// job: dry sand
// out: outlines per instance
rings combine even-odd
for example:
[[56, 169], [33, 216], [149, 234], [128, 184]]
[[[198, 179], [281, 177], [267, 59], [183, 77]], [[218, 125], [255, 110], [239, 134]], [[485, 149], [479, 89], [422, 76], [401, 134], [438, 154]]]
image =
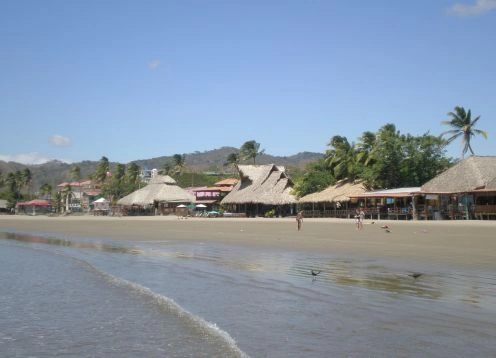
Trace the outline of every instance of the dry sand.
[[[439, 265], [446, 267], [492, 270], [496, 269], [496, 221], [366, 221], [363, 230], [357, 231], [353, 220], [343, 219], [304, 219], [302, 230], [298, 232], [295, 218], [278, 218], [274, 219], [254, 218], [195, 218], [179, 219], [175, 216], [161, 217], [110, 217], [76, 216], [55, 217], [39, 216], [17, 216], [1, 215], [0, 220], [0, 231], [48, 234], [63, 238], [92, 238], [122, 240], [162, 240], [214, 242], [244, 246], [254, 246], [269, 250], [273, 249], [287, 251], [306, 251], [376, 260], [385, 259], [416, 266], [427, 265]], [[382, 228], [383, 224], [389, 226], [389, 232]]]

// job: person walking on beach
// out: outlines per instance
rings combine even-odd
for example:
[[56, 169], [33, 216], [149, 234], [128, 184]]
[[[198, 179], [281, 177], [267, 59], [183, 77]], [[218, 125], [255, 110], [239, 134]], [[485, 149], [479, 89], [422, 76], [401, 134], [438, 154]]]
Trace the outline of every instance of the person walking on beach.
[[297, 223], [297, 227], [298, 231], [300, 230], [302, 225], [303, 219], [303, 211], [299, 211], [297, 214], [296, 219]]

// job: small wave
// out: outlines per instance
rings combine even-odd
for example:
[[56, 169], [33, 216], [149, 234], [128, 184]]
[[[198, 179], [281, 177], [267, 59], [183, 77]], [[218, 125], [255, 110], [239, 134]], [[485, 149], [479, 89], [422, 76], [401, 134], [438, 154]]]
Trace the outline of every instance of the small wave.
[[244, 358], [250, 357], [238, 347], [235, 340], [225, 331], [218, 327], [215, 323], [209, 322], [200, 317], [195, 315], [182, 307], [170, 298], [159, 294], [144, 286], [138, 284], [112, 275], [106, 272], [100, 270], [86, 261], [76, 259], [88, 267], [105, 280], [114, 286], [132, 290], [142, 296], [150, 299], [156, 304], [165, 309], [170, 313], [184, 320], [198, 331], [202, 335], [208, 335], [220, 338], [232, 354], [237, 357]]
[[[71, 259], [88, 269], [113, 286], [130, 290], [150, 300], [161, 308], [181, 319], [187, 324], [192, 327], [202, 336], [210, 336], [219, 339], [225, 350], [229, 352], [229, 357], [249, 358], [249, 356], [238, 347], [235, 340], [225, 331], [218, 327], [215, 323], [209, 322], [185, 309], [170, 298], [159, 294], [146, 287], [122, 278], [117, 277], [100, 269], [84, 259], [75, 257], [66, 252], [50, 250], [44, 247], [36, 247], [30, 246], [30, 249], [41, 251]], [[61, 246], [93, 249], [102, 245], [97, 243], [78, 242], [50, 237], [36, 236], [11, 233], [7, 233], [5, 238], [23, 242], [47, 244]], [[111, 250], [107, 249], [99, 251], [106, 251], [131, 253], [128, 248], [113, 246], [109, 246]]]

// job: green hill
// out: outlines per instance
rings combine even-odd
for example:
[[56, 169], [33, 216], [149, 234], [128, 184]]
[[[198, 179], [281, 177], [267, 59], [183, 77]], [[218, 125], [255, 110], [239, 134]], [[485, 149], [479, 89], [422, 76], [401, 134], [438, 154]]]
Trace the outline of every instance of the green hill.
[[[0, 161], [0, 171], [4, 176], [8, 173], [29, 168], [33, 176], [32, 187], [36, 191], [42, 184], [47, 183], [51, 185], [55, 188], [57, 184], [66, 181], [70, 181], [70, 172], [71, 168], [77, 165], [81, 170], [81, 174], [83, 179], [87, 178], [95, 169], [98, 163], [97, 161], [84, 161], [70, 164], [58, 161], [51, 161], [43, 164], [35, 165], [26, 165], [18, 163]], [[201, 152], [185, 153], [185, 172], [190, 172], [201, 173], [205, 172], [214, 173], [230, 173], [234, 169], [225, 165], [227, 156], [232, 153], [238, 153], [239, 149], [231, 147], [222, 147], [222, 148]], [[273, 164], [285, 166], [289, 169], [303, 169], [307, 163], [314, 161], [323, 157], [321, 153], [304, 152], [289, 156], [274, 156], [267, 154], [262, 154], [256, 158], [256, 164]], [[173, 155], [147, 159], [141, 159], [133, 161], [143, 169], [151, 169], [155, 168], [160, 170], [167, 163], [172, 161]], [[240, 164], [253, 164], [247, 161]], [[111, 161], [111, 167], [117, 164]]]

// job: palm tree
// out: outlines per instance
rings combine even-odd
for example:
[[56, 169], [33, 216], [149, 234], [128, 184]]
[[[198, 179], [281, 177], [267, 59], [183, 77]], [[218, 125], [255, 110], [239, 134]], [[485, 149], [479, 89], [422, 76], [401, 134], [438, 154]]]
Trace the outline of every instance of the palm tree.
[[141, 180], [140, 175], [140, 168], [135, 162], [131, 162], [130, 164], [126, 166], [126, 170], [125, 177], [126, 188], [124, 192], [124, 194], [126, 194], [130, 193], [140, 187]]
[[470, 151], [471, 155], [474, 155], [470, 142], [471, 138], [477, 134], [481, 135], [487, 140], [487, 132], [474, 128], [477, 122], [481, 118], [478, 116], [472, 120], [471, 115], [471, 110], [465, 111], [464, 107], [456, 106], [453, 112], [449, 112], [448, 115], [452, 118], [441, 122], [452, 127], [453, 128], [440, 134], [440, 137], [451, 136], [447, 139], [447, 143], [449, 144], [459, 137], [462, 137], [462, 144], [463, 148], [462, 153], [462, 159], [467, 152]]
[[255, 164], [255, 160], [257, 156], [264, 154], [265, 150], [266, 149], [260, 150], [260, 143], [258, 143], [254, 140], [252, 140], [244, 143], [240, 149], [240, 154], [242, 159], [244, 160], [253, 159], [253, 164]]
[[28, 194], [30, 190], [29, 189], [32, 182], [32, 174], [29, 168], [25, 168], [22, 172], [22, 176], [21, 174], [22, 180], [22, 187], [28, 187]]
[[63, 190], [61, 194], [65, 202], [65, 211], [68, 212], [70, 211], [70, 205], [72, 194], [73, 196], [72, 188], [70, 185], [66, 185]]
[[184, 154], [182, 155], [178, 154], [174, 154], [173, 159], [173, 170], [176, 175], [181, 175], [185, 167], [186, 157], [186, 155]]
[[105, 182], [107, 178], [109, 173], [110, 165], [108, 158], [104, 156], [103, 155], [99, 162], [93, 175], [93, 179], [99, 184], [101, 185]]
[[55, 192], [54, 196], [52, 198], [52, 206], [55, 210], [55, 212], [59, 213], [61, 210], [61, 204], [63, 199], [62, 196], [61, 192]]
[[224, 166], [232, 166], [234, 170], [236, 169], [238, 164], [239, 164], [240, 158], [239, 154], [237, 153], [230, 153], [227, 157]]
[[45, 198], [48, 194], [50, 199], [51, 199], [52, 187], [50, 184], [46, 183], [44, 183], [40, 188], [40, 194]]
[[338, 136], [333, 136], [328, 144], [328, 146], [332, 148], [326, 152], [324, 160], [334, 176], [338, 180], [344, 180], [342, 179], [355, 180], [359, 172], [360, 164], [360, 156], [353, 143], [349, 143], [346, 137]]

